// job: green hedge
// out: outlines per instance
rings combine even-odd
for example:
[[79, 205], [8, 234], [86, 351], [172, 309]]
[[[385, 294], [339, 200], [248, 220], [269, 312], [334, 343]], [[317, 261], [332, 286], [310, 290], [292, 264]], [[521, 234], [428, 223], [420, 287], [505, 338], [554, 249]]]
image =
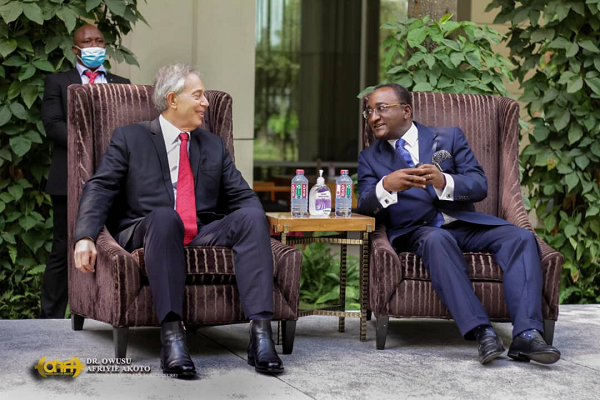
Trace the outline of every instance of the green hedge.
[[517, 66], [513, 72], [520, 83], [524, 93], [520, 100], [525, 102], [531, 128], [528, 134], [530, 143], [523, 151], [521, 161], [524, 171], [523, 183], [529, 190], [531, 207], [535, 209], [542, 226], [538, 231], [541, 237], [565, 256], [562, 274], [561, 302], [574, 303], [600, 303], [600, 185], [600, 0], [543, 1], [539, 0], [494, 0], [488, 7], [488, 11], [500, 7], [495, 23], [511, 23], [507, 41], [513, 63]]
[[44, 190], [50, 160], [51, 142], [46, 138], [41, 119], [41, 104], [45, 76], [50, 73], [71, 69], [75, 63], [75, 57], [71, 50], [73, 30], [93, 20], [105, 36], [108, 56], [117, 62], [138, 63], [132, 53], [121, 44], [121, 38], [131, 30], [136, 21], [144, 20], [137, 10], [137, 0], [30, 0], [18, 1], [0, 0], [0, 318], [32, 318], [38, 316], [40, 287], [46, 261], [51, 248], [52, 232], [52, 212], [50, 199]]

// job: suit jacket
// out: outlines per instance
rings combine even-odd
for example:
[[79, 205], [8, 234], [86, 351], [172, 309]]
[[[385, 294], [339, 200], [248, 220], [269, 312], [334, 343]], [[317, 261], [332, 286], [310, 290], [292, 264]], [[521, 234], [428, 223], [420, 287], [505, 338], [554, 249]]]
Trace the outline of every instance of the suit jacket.
[[[175, 203], [165, 144], [158, 119], [118, 128], [114, 132], [106, 152], [97, 171], [84, 185], [80, 202], [74, 237], [75, 241], [87, 237], [95, 240], [106, 221], [107, 227], [113, 236], [119, 233], [120, 243], [127, 243], [137, 225], [147, 215], [158, 207], [174, 207]], [[224, 142], [220, 137], [203, 129], [199, 128], [191, 132], [189, 153], [191, 168], [194, 176], [197, 217], [199, 225], [206, 224], [242, 207], [254, 207], [262, 210], [261, 203], [235, 166]]]
[[386, 225], [388, 237], [391, 243], [396, 237], [409, 233], [421, 226], [429, 224], [439, 211], [462, 221], [486, 225], [505, 225], [509, 222], [488, 214], [475, 212], [474, 202], [483, 200], [487, 195], [487, 180], [482, 169], [459, 127], [428, 127], [415, 122], [418, 132], [419, 159], [421, 163], [431, 163], [433, 153], [440, 150], [447, 150], [453, 156], [440, 164], [445, 173], [451, 174], [454, 180], [454, 201], [441, 201], [430, 184], [426, 189], [412, 188], [398, 193], [398, 202], [386, 208], [382, 207], [376, 195], [376, 186], [383, 177], [399, 169], [410, 168], [407, 164], [386, 141], [378, 140], [360, 153], [358, 170], [359, 196], [358, 209], [360, 213], [373, 216]]
[[[50, 167], [48, 181], [46, 185], [46, 192], [52, 195], [67, 195], [67, 88], [72, 84], [81, 84], [82, 80], [76, 68], [68, 71], [46, 76], [42, 108], [42, 120], [47, 135], [53, 142], [52, 162]], [[129, 79], [108, 73], [106, 76], [108, 83], [130, 83]]]

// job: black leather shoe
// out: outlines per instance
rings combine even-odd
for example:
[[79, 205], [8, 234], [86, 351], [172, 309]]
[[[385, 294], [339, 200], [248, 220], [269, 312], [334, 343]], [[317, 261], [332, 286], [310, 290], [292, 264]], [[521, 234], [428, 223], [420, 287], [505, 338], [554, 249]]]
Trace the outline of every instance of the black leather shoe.
[[268, 374], [280, 373], [284, 371], [283, 363], [277, 354], [274, 343], [272, 339], [271, 320], [252, 320], [250, 323], [250, 341], [248, 349], [248, 364], [254, 366], [256, 371], [262, 373], [270, 373]]
[[505, 349], [501, 340], [493, 330], [489, 330], [484, 332], [479, 336], [478, 341], [479, 345], [478, 349], [479, 353], [479, 361], [482, 365], [487, 363], [491, 361], [501, 355], [505, 350]]
[[544, 364], [551, 364], [557, 362], [560, 358], [561, 354], [558, 349], [546, 343], [539, 332], [536, 332], [531, 339], [520, 336], [520, 335], [514, 338], [509, 349], [508, 356], [518, 361], [528, 362], [532, 360]]
[[195, 366], [190, 356], [187, 346], [185, 332], [182, 321], [174, 321], [161, 324], [161, 341], [162, 345], [160, 357], [161, 368], [164, 374], [175, 374], [179, 378], [192, 378], [196, 376]]

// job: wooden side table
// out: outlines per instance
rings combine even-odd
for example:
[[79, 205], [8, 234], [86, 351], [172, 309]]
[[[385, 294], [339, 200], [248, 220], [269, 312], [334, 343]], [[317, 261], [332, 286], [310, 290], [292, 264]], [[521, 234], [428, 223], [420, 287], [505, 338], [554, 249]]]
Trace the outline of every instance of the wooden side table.
[[[332, 212], [328, 218], [316, 218], [312, 217], [302, 218], [292, 218], [290, 212], [271, 212], [266, 214], [270, 225], [273, 231], [280, 236], [281, 242], [288, 245], [321, 242], [341, 245], [340, 268], [340, 298], [337, 306], [320, 309], [300, 311], [300, 316], [313, 315], [335, 316], [339, 317], [339, 331], [343, 332], [345, 328], [345, 317], [360, 318], [360, 341], [366, 341], [367, 298], [368, 290], [369, 235], [375, 228], [375, 218], [353, 213], [350, 218], [337, 218]], [[346, 278], [346, 267], [347, 245], [360, 245], [359, 297], [360, 311], [345, 311]], [[290, 232], [299, 232], [325, 232], [334, 231], [341, 232], [341, 235], [300, 238], [286, 236]], [[346, 236], [348, 232], [361, 232], [361, 239], [350, 239]]]

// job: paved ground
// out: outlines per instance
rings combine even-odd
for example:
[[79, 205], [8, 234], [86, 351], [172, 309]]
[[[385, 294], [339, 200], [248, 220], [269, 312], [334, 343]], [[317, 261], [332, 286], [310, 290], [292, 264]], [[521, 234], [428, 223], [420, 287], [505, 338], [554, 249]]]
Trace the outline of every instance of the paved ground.
[[[158, 357], [160, 346], [158, 328], [131, 329], [128, 352], [133, 366], [152, 370], [147, 374], [106, 373], [102, 374], [91, 373], [88, 358], [104, 359], [113, 355], [111, 326], [87, 320], [82, 332], [71, 331], [69, 320], [0, 320], [0, 399], [228, 399], [482, 399], [600, 399], [600, 305], [572, 305], [561, 307], [555, 335], [555, 344], [564, 354], [560, 362], [550, 366], [512, 361], [505, 356], [486, 366], [478, 364], [476, 343], [463, 341], [452, 321], [430, 320], [391, 320], [385, 351], [375, 350], [373, 321], [368, 324], [368, 342], [358, 341], [358, 320], [347, 320], [347, 332], [338, 333], [336, 318], [312, 316], [299, 319], [293, 355], [282, 355], [286, 372], [276, 377], [260, 375], [246, 364], [247, 328], [245, 324], [203, 328], [189, 337], [188, 342], [199, 372], [199, 379], [192, 381], [181, 381], [160, 376]], [[87, 365], [78, 377], [41, 377], [34, 367], [42, 357], [52, 360], [65, 360], [76, 357]], [[507, 347], [510, 343], [510, 324], [496, 324], [497, 328]]]

